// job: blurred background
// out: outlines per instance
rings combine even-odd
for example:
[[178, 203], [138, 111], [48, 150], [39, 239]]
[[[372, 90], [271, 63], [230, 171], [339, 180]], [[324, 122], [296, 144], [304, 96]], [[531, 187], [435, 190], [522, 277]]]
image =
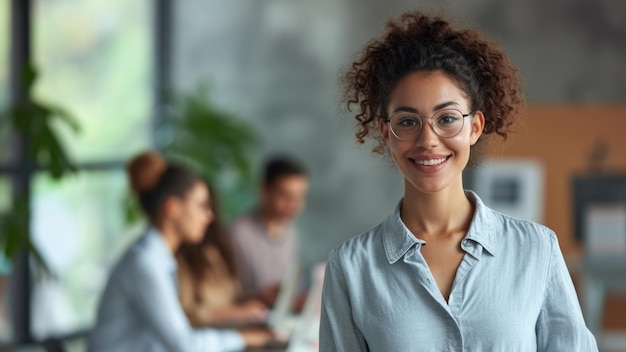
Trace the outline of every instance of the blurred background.
[[[287, 153], [301, 160], [309, 171], [311, 184], [307, 207], [298, 222], [302, 259], [307, 265], [324, 260], [330, 248], [380, 222], [393, 208], [402, 195], [402, 180], [388, 157], [371, 154], [372, 145], [358, 146], [354, 140], [354, 121], [340, 109], [338, 77], [366, 41], [381, 32], [387, 19], [409, 9], [420, 8], [445, 13], [467, 26], [479, 28], [502, 44], [522, 73], [529, 105], [527, 116], [507, 143], [489, 143], [485, 164], [466, 173], [466, 185], [485, 197], [487, 203], [505, 212], [537, 220], [555, 230], [597, 338], [605, 338], [605, 350], [626, 350], [626, 270], [626, 211], [618, 206], [626, 204], [626, 88], [626, 2], [617, 0], [561, 0], [555, 1], [479, 0], [473, 1], [275, 0], [187, 1], [147, 0], [0, 0], [0, 117], [0, 214], [5, 214], [1, 234], [6, 256], [0, 258], [0, 339], [7, 347], [86, 333], [95, 319], [95, 307], [110, 266], [143, 229], [128, 207], [124, 164], [130, 157], [148, 148], [171, 151], [171, 155], [201, 164], [220, 166], [213, 181], [221, 188], [227, 217], [242, 213], [255, 201], [255, 170], [273, 153]], [[224, 145], [228, 148], [243, 145], [244, 163], [213, 161], [221, 146], [201, 143], [205, 135], [199, 133], [195, 144], [180, 147], [180, 140], [198, 130], [176, 121], [206, 117], [234, 119], [249, 129]], [[585, 233], [597, 219], [607, 219], [613, 245], [590, 251]], [[614, 206], [586, 223], [577, 222], [589, 203]], [[574, 179], [604, 185], [602, 196], [583, 185], [583, 196], [575, 197]], [[33, 121], [42, 116], [66, 152], [60, 154], [46, 128], [18, 121]], [[37, 71], [31, 86], [20, 73], [30, 63]], [[588, 253], [611, 259], [589, 269]], [[592, 279], [606, 268], [613, 268], [605, 281]], [[50, 149], [33, 156], [31, 146], [40, 144]], [[41, 109], [19, 109], [25, 101]], [[221, 132], [201, 124], [207, 134]], [[41, 269], [39, 254], [51, 274]], [[198, 102], [191, 109], [184, 100]]]

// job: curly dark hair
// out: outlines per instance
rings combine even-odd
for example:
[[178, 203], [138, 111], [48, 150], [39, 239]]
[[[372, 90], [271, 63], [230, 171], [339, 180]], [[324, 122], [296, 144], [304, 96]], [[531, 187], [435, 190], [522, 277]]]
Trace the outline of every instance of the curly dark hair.
[[383, 154], [385, 145], [377, 125], [379, 119], [386, 120], [389, 97], [394, 87], [402, 78], [411, 73], [421, 71], [441, 71], [451, 78], [468, 97], [471, 111], [482, 111], [485, 117], [484, 135], [495, 133], [506, 139], [515, 118], [524, 108], [524, 97], [518, 71], [500, 47], [475, 30], [453, 28], [451, 24], [439, 16], [430, 16], [418, 11], [404, 13], [396, 20], [387, 21], [385, 34], [369, 42], [343, 76], [344, 100], [348, 111], [352, 112], [352, 107], [357, 104], [361, 110], [355, 117], [359, 126], [356, 136], [357, 141], [362, 144], [366, 136], [372, 138], [379, 143], [372, 151]]

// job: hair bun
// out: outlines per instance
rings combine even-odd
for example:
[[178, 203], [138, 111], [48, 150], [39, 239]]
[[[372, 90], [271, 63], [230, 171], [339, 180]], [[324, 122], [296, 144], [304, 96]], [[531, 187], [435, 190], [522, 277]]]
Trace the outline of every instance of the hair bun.
[[159, 178], [166, 168], [167, 164], [163, 157], [157, 153], [152, 151], [148, 151], [140, 154], [132, 159], [128, 164], [126, 168], [129, 177], [130, 187], [135, 194], [141, 194], [147, 192], [155, 186]]

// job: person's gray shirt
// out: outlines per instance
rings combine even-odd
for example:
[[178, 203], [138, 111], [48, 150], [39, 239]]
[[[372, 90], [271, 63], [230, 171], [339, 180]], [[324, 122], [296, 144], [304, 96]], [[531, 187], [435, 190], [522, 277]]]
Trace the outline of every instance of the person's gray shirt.
[[281, 236], [274, 238], [270, 237], [264, 224], [256, 215], [252, 214], [238, 219], [230, 227], [233, 244], [238, 252], [237, 260], [241, 271], [242, 293], [243, 297], [257, 294], [269, 287], [280, 284], [288, 268], [298, 264], [297, 253], [297, 245], [295, 229], [292, 224], [286, 225]]
[[169, 351], [173, 352], [204, 351], [216, 352], [242, 350], [245, 346], [241, 335], [235, 331], [206, 329], [193, 329], [186, 318], [178, 299], [176, 284], [176, 261], [161, 235], [154, 229], [150, 229], [147, 234], [134, 243], [112, 270], [100, 302], [96, 324], [88, 339], [88, 351], [93, 352], [105, 351], [128, 352], [148, 351], [153, 352]]
[[320, 351], [508, 351], [547, 351], [551, 352], [598, 351], [595, 339], [585, 325], [574, 287], [554, 233], [542, 225], [504, 215], [489, 208], [471, 191], [466, 195], [476, 206], [472, 223], [460, 247], [466, 252], [456, 274], [448, 303], [443, 297], [420, 251], [425, 242], [413, 236], [400, 218], [400, 202], [393, 213], [377, 227], [344, 243], [330, 253], [324, 281], [320, 334]]

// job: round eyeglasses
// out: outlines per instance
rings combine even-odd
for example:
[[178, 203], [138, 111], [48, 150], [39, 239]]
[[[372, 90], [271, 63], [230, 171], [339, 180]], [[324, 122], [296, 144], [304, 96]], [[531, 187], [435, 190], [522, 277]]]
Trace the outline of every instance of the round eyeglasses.
[[[450, 138], [458, 135], [463, 128], [465, 117], [472, 115], [472, 113], [464, 114], [460, 111], [455, 109], [444, 109], [436, 112], [428, 118], [435, 133], [439, 136], [445, 138]], [[400, 111], [393, 114], [390, 118], [386, 120], [393, 134], [400, 140], [412, 140], [418, 137], [423, 127], [423, 117], [411, 112]]]

